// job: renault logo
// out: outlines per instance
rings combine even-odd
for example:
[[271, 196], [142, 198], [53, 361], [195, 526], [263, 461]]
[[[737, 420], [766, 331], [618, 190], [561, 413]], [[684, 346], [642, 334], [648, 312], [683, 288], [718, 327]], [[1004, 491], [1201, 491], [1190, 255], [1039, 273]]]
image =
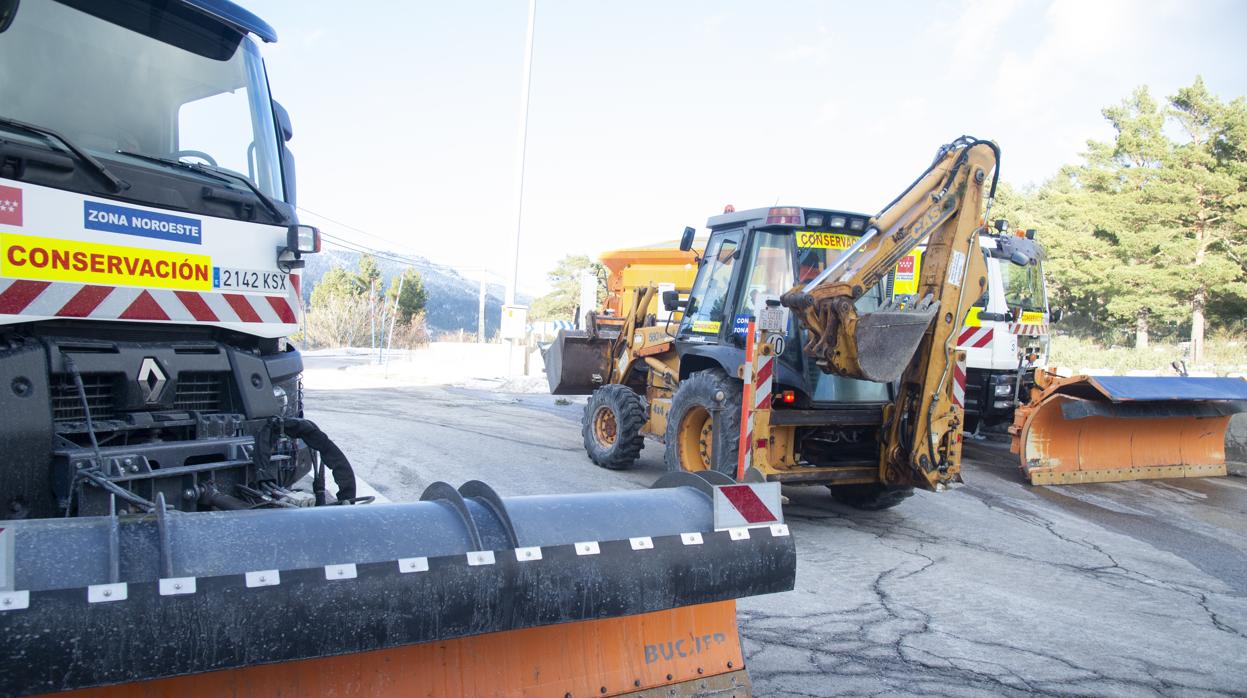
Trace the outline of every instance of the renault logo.
[[146, 403], [158, 403], [166, 383], [166, 376], [155, 359], [151, 357], [145, 357], [142, 362], [137, 375], [137, 381]]

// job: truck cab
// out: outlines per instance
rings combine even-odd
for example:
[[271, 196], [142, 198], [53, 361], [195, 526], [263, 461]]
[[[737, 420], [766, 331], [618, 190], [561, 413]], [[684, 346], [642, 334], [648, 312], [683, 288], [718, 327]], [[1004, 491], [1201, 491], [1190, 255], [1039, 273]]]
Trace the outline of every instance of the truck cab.
[[299, 329], [301, 256], [318, 249], [318, 232], [297, 222], [290, 117], [271, 97], [257, 41], [275, 41], [274, 29], [251, 13], [225, 0], [108, 3], [89, 0], [0, 0], [0, 373], [4, 458], [0, 463], [0, 505], [8, 518], [98, 514], [148, 508], [161, 499], [170, 508], [189, 510], [307, 503], [288, 488], [313, 465], [305, 443], [283, 433], [282, 420], [301, 416], [301, 356], [285, 338]]
[[[1035, 367], [1045, 365], [1049, 345], [1048, 328], [1051, 317], [1043, 265], [1045, 253], [1041, 245], [1034, 241], [1035, 231], [992, 232], [980, 236], [979, 242], [987, 267], [988, 288], [964, 319], [957, 341], [958, 348], [966, 352], [966, 376], [965, 407], [968, 431], [974, 431], [980, 426], [988, 427], [1012, 421], [1016, 398], [1028, 396]], [[907, 257], [894, 288], [895, 296], [902, 298], [913, 292], [902, 278], [907, 272], [920, 273], [923, 248], [919, 247]], [[1019, 265], [1006, 250], [1012, 250], [1017, 239], [1027, 240], [1026, 263]]]

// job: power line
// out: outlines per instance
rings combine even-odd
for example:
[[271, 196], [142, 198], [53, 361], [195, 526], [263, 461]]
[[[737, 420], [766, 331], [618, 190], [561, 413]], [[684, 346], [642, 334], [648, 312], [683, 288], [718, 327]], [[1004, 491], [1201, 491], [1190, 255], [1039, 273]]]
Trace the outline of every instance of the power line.
[[401, 242], [383, 237], [349, 224], [310, 210], [298, 205], [298, 210], [324, 220], [374, 239], [394, 245], [404, 245]]
[[[504, 279], [502, 275], [486, 267], [463, 267], [423, 260], [375, 248], [321, 231], [321, 236], [332, 243], [351, 251], [368, 254], [397, 263], [432, 271], [442, 271], [448, 269], [460, 274], [480, 272], [496, 279]], [[298, 210], [324, 220], [341, 227], [369, 237], [396, 245], [401, 243], [374, 234], [353, 225], [323, 215], [300, 206]]]
[[415, 258], [370, 247], [322, 232], [322, 236], [331, 244], [349, 251], [367, 254], [382, 259], [424, 270], [443, 272], [448, 270], [461, 274], [472, 272], [483, 272], [485, 275], [500, 278], [499, 274], [483, 267], [458, 267]]

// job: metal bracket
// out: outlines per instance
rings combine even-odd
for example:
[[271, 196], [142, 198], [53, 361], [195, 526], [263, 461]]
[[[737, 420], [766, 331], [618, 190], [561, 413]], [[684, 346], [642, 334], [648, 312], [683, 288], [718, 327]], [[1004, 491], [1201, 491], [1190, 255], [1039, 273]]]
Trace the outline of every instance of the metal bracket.
[[484, 548], [480, 534], [460, 492], [448, 483], [439, 481], [431, 484], [421, 495], [421, 501], [439, 501], [444, 502], [452, 508], [459, 516], [467, 531], [473, 550], [480, 550]]

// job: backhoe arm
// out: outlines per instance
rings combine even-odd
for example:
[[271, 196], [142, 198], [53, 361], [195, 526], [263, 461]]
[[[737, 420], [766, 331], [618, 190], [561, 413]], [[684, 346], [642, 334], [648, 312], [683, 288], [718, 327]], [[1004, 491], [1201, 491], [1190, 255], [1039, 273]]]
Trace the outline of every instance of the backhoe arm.
[[[862, 237], [815, 279], [786, 293], [781, 301], [794, 311], [807, 333], [806, 351], [825, 372], [879, 382], [900, 381], [895, 400], [886, 414], [880, 467], [886, 483], [910, 484], [913, 473], [921, 476], [915, 484], [929, 489], [954, 478], [960, 464], [960, 433], [964, 411], [956, 395], [956, 334], [966, 313], [986, 289], [986, 267], [978, 242], [985, 184], [990, 176], [993, 195], [1000, 152], [993, 142], [964, 137], [941, 148], [933, 164], [905, 192], [874, 217]], [[900, 259], [926, 239], [916, 301], [905, 308], [895, 303], [860, 317], [853, 303], [891, 271]]]

